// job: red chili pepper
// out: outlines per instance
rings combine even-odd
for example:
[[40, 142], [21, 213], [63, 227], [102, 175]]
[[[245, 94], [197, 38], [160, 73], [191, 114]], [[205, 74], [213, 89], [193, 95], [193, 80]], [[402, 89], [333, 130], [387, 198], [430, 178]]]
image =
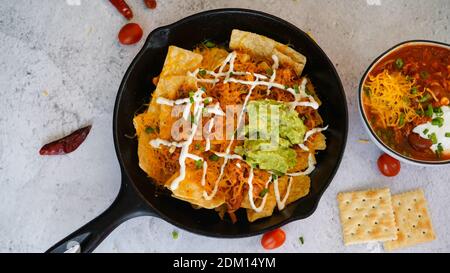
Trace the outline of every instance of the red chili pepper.
[[126, 0], [110, 0], [110, 1], [116, 8], [126, 19], [131, 20], [133, 17], [133, 13], [131, 9], [125, 1]]
[[90, 124], [89, 126], [79, 129], [75, 131], [69, 135], [60, 139], [47, 144], [42, 147], [39, 151], [40, 155], [62, 155], [70, 153], [76, 150], [84, 141], [89, 133], [92, 126]]
[[149, 9], [154, 9], [156, 8], [157, 4], [156, 0], [144, 0], [144, 1], [146, 5]]

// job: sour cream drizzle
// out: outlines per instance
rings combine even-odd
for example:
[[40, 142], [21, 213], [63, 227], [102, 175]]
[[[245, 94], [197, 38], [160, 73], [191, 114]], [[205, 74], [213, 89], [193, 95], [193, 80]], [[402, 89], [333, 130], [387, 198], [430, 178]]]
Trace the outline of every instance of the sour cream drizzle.
[[[248, 192], [248, 196], [250, 204], [252, 208], [255, 212], [261, 212], [263, 209], [265, 205], [267, 198], [268, 194], [267, 193], [265, 194], [259, 207], [256, 207], [253, 197], [253, 186], [252, 182], [254, 174], [253, 171], [253, 167], [251, 167], [249, 177], [247, 182], [249, 186]], [[265, 189], [267, 189], [269, 184], [272, 180], [272, 176], [271, 174], [268, 180], [265, 185]]]
[[278, 184], [278, 178], [277, 176], [274, 180], [274, 188], [275, 196], [277, 204], [278, 210], [280, 210], [284, 209], [285, 205], [289, 195], [292, 183], [293, 178], [291, 177], [289, 177], [288, 182], [286, 193], [282, 201], [281, 199]]
[[314, 128], [305, 133], [305, 134], [304, 138], [303, 143], [299, 144], [299, 147], [303, 149], [305, 151], [309, 151], [309, 148], [304, 144], [309, 138], [310, 137], [315, 134], [326, 130], [328, 129], [328, 124], [326, 127], [322, 128]]

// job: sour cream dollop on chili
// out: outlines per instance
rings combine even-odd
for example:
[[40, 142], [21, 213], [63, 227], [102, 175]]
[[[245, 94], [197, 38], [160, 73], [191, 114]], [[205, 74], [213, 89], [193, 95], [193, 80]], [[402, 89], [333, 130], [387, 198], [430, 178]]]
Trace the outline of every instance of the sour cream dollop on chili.
[[442, 113], [433, 113], [432, 121], [419, 125], [413, 129], [413, 132], [419, 134], [423, 138], [433, 140], [433, 144], [431, 148], [435, 153], [450, 154], [450, 107], [446, 106], [441, 107]]

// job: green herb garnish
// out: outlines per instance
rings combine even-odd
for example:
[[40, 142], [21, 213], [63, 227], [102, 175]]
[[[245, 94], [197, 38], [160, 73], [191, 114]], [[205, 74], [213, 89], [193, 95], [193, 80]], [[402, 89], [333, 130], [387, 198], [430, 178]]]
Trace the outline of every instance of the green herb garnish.
[[189, 98], [191, 103], [194, 103], [194, 94], [196, 94], [192, 91], [190, 92], [189, 93]]
[[205, 71], [207, 70], [201, 69], [200, 69], [198, 73], [200, 76], [205, 76], [207, 72]]
[[214, 42], [207, 40], [202, 43], [208, 48], [212, 48], [217, 46], [216, 45]]
[[429, 131], [429, 129], [425, 129], [423, 132], [424, 135], [427, 135]]
[[209, 157], [210, 160], [214, 161], [218, 161], [219, 158], [220, 157], [215, 154], [211, 154]]
[[445, 138], [446, 137], [450, 138], [450, 132], [446, 132], [445, 134]]
[[201, 146], [199, 143], [197, 143], [194, 145], [195, 149], [196, 150], [200, 150]]
[[403, 126], [405, 123], [405, 114], [403, 113], [401, 113], [399, 119], [399, 126]]
[[428, 92], [426, 95], [425, 93], [425, 96], [424, 96], [418, 100], [420, 101], [418, 102], [422, 103], [427, 101], [432, 98], [431, 97], [431, 96]]
[[206, 105], [210, 104], [211, 103], [211, 99], [210, 98], [206, 98], [203, 103]]
[[206, 92], [206, 88], [204, 87], [199, 88], [204, 92]]
[[266, 73], [271, 76], [272, 76], [274, 72], [272, 68], [268, 68], [267, 70], [266, 68]]
[[193, 124], [195, 124], [196, 120], [195, 122], [195, 118], [193, 114], [191, 114], [190, 117], [191, 126]]
[[443, 143], [439, 143], [437, 147], [437, 149], [436, 153], [438, 157], [439, 158], [440, 158], [444, 150], [442, 144]]
[[279, 179], [278, 178], [278, 177], [276, 174], [272, 174], [272, 181]]
[[410, 93], [413, 94], [417, 94], [418, 92], [417, 86], [416, 88], [415, 86], [411, 88]]
[[176, 240], [177, 238], [178, 240], [179, 235], [180, 234], [176, 231], [173, 231], [172, 234], [172, 238]]
[[403, 59], [399, 58], [397, 60], [396, 58], [395, 64], [397, 68], [397, 69], [401, 69], [402, 68], [404, 64]]
[[437, 137], [435, 133], [433, 132], [432, 134], [428, 135], [428, 138], [431, 140], [433, 144], [437, 144], [438, 140], [437, 142]]
[[304, 239], [301, 235], [301, 237], [299, 237], [299, 240], [302, 245], [304, 244]]
[[259, 196], [262, 197], [263, 197], [268, 193], [269, 189], [268, 188], [264, 188], [260, 193]]
[[149, 133], [154, 133], [155, 131], [155, 129], [151, 127], [147, 127], [145, 130], [145, 132], [151, 134]]
[[196, 169], [201, 169], [203, 165], [203, 161], [199, 159], [200, 160], [197, 160], [195, 161], [195, 165]]
[[442, 127], [444, 122], [444, 119], [440, 117], [436, 117], [438, 118], [435, 118], [431, 121], [432, 125], [440, 127]]
[[363, 89], [366, 96], [369, 97], [371, 96], [371, 89], [368, 87], [364, 87]]
[[426, 71], [421, 71], [420, 73], [420, 77], [423, 79], [427, 79], [429, 77], [429, 73]]
[[299, 94], [300, 93], [298, 84], [295, 84], [293, 87], [296, 94]]
[[431, 104], [429, 104], [427, 109], [425, 113], [427, 115], [425, 116], [432, 117], [433, 115], [433, 108]]
[[443, 116], [444, 112], [443, 114], [443, 111], [441, 107], [437, 107], [433, 109], [433, 111], [436, 115], [436, 116], [440, 117]]

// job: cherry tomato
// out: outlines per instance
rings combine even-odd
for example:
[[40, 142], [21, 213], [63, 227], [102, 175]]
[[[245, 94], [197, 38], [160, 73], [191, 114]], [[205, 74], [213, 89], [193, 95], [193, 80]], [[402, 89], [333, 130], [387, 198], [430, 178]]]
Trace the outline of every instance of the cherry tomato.
[[156, 8], [157, 4], [156, 0], [144, 0], [144, 1], [146, 5], [149, 9], [154, 9]]
[[122, 28], [119, 33], [118, 37], [120, 42], [121, 43], [125, 45], [130, 45], [139, 42], [143, 35], [143, 31], [141, 27], [138, 24], [134, 23], [129, 23], [122, 27]]
[[264, 234], [261, 240], [261, 242], [262, 246], [266, 249], [274, 249], [280, 247], [285, 241], [286, 237], [285, 232], [281, 229], [279, 228]]
[[382, 154], [378, 159], [377, 163], [378, 167], [382, 174], [389, 177], [396, 176], [400, 171], [401, 166], [399, 160], [395, 159], [387, 154]]

